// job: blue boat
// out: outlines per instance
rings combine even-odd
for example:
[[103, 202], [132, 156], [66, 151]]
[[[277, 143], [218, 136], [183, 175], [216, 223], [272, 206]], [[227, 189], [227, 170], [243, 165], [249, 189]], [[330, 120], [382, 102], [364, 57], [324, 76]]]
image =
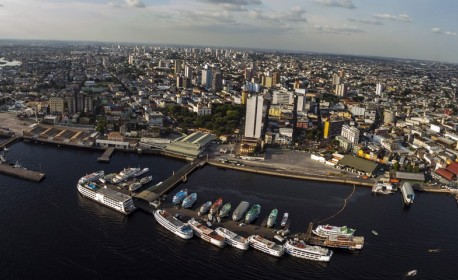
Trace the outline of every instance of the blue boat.
[[184, 208], [188, 208], [192, 207], [195, 202], [196, 202], [197, 198], [197, 194], [196, 193], [192, 193], [184, 199], [182, 203], [182, 207]]
[[177, 205], [181, 203], [188, 194], [188, 190], [187, 189], [183, 189], [178, 192], [177, 192], [173, 198], [172, 204]]

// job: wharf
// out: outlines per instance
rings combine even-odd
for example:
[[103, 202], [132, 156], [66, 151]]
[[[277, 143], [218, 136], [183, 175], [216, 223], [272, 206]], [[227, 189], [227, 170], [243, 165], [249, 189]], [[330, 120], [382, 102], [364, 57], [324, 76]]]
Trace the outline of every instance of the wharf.
[[3, 150], [4, 148], [9, 146], [13, 144], [17, 141], [19, 137], [14, 137], [12, 138], [11, 138], [4, 142], [0, 144], [0, 149]]
[[97, 161], [102, 162], [108, 163], [109, 162], [111, 157], [115, 150], [115, 148], [113, 147], [108, 147], [103, 154], [103, 155], [98, 158]]
[[159, 199], [163, 195], [167, 193], [172, 190], [175, 186], [181, 182], [186, 182], [189, 175], [198, 168], [199, 168], [205, 165], [206, 161], [202, 161], [197, 159], [182, 167], [179, 171], [173, 173], [173, 175], [168, 178], [160, 184], [151, 187], [134, 196], [138, 199], [141, 199], [151, 203]]
[[33, 181], [35, 182], [39, 182], [45, 178], [45, 174], [43, 173], [38, 172], [29, 170], [22, 168], [17, 168], [4, 164], [0, 164], [0, 173], [1, 173], [12, 176], [27, 180]]
[[[251, 235], [259, 235], [269, 239], [273, 239], [276, 234], [275, 232], [281, 228], [267, 228], [261, 225], [255, 224], [260, 222], [260, 219], [254, 224], [247, 224], [243, 226], [239, 226], [240, 222], [233, 221], [230, 217], [226, 217], [221, 220], [221, 222], [211, 222], [212, 225], [211, 228], [214, 229], [217, 227], [223, 227], [240, 235], [244, 237], [247, 237]], [[204, 221], [203, 223], [205, 226], [207, 220], [206, 215], [202, 216], [198, 216], [197, 211], [189, 209], [185, 209], [180, 207], [174, 207], [169, 203], [163, 203], [159, 208], [167, 211], [171, 214], [174, 215], [178, 214], [182, 217], [179, 219], [186, 223], [189, 219], [193, 218], [198, 221]], [[151, 210], [155, 210], [152, 207]]]

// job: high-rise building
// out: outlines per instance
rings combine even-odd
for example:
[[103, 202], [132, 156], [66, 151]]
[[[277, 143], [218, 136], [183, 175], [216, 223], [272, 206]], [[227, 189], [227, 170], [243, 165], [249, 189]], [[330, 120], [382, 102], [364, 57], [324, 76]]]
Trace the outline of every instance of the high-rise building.
[[339, 96], [345, 97], [346, 95], [346, 89], [345, 84], [339, 84], [337, 85], [336, 85], [335, 89], [335, 93], [338, 97]]
[[212, 78], [212, 89], [214, 92], [218, 92], [222, 90], [223, 89], [222, 78], [222, 74], [220, 73], [215, 73]]
[[67, 96], [66, 100], [67, 102], [67, 110], [69, 114], [73, 114], [77, 112], [76, 107], [76, 102], [75, 95], [71, 94], [73, 95]]
[[64, 99], [61, 97], [51, 97], [49, 100], [49, 111], [51, 114], [54, 113], [63, 113], [64, 111]]
[[212, 82], [212, 70], [210, 69], [204, 69], [203, 68], [202, 73], [201, 85], [208, 89], [211, 88]]
[[246, 113], [245, 128], [245, 132], [244, 136], [247, 138], [260, 138], [261, 136], [262, 117], [263, 109], [263, 97], [256, 95], [251, 97], [247, 101]]
[[342, 126], [342, 131], [341, 135], [348, 140], [353, 144], [353, 146], [357, 145], [359, 141], [360, 131], [355, 127], [354, 127], [346, 124]]
[[280, 73], [278, 72], [273, 72], [272, 75], [272, 84], [274, 87], [278, 84], [280, 83]]
[[176, 87], [178, 88], [182, 88], [183, 86], [183, 76], [179, 75], [181, 76], [177, 76], [176, 79]]
[[328, 120], [324, 122], [324, 126], [323, 135], [324, 139], [326, 139], [339, 135], [341, 135], [342, 131], [342, 128], [345, 122], [343, 121], [345, 120]]
[[181, 72], [182, 68], [182, 64], [181, 60], [176, 59], [174, 62], [174, 64], [175, 74], [179, 74]]
[[82, 112], [84, 109], [84, 97], [83, 92], [80, 92], [76, 94], [76, 111], [78, 112]]
[[191, 66], [187, 65], [185, 67], [185, 74], [184, 72], [185, 77], [191, 80], [192, 80], [193, 76], [193, 70]]
[[334, 73], [332, 77], [332, 84], [333, 86], [341, 84], [341, 77], [336, 73]]
[[381, 96], [383, 91], [383, 85], [381, 83], [377, 83], [376, 88], [376, 94], [377, 96]]

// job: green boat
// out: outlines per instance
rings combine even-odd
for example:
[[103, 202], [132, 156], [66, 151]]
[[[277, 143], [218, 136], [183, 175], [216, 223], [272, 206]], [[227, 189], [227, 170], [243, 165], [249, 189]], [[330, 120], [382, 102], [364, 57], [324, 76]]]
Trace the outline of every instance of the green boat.
[[252, 206], [250, 210], [248, 212], [245, 217], [245, 221], [247, 224], [253, 222], [259, 215], [261, 210], [261, 206], [259, 204], [255, 204], [257, 205]]
[[223, 218], [229, 215], [229, 213], [231, 210], [231, 205], [230, 203], [226, 203], [221, 209], [219, 213], [219, 215], [222, 219]]
[[275, 225], [278, 213], [278, 210], [277, 209], [273, 209], [270, 214], [267, 221], [267, 227], [273, 227]]

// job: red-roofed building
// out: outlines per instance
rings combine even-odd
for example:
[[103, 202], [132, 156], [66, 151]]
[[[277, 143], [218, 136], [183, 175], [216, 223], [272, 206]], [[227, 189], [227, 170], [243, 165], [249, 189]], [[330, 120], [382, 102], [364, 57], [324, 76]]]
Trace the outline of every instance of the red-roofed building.
[[448, 171], [454, 174], [455, 176], [458, 175], [458, 163], [454, 162], [453, 162], [446, 167], [447, 171]]
[[448, 180], [451, 181], [455, 178], [455, 174], [454, 174], [443, 168], [440, 168], [436, 170], [435, 173]]

